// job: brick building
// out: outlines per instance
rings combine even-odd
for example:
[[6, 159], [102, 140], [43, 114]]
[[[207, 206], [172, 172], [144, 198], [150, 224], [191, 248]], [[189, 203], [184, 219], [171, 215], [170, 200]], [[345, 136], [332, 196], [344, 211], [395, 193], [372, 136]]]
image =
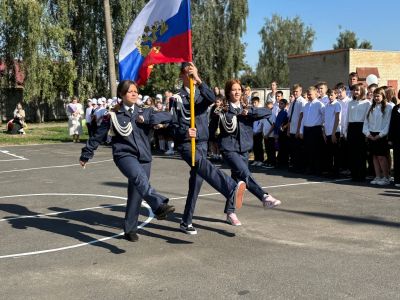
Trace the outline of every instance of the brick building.
[[288, 56], [289, 70], [289, 78], [290, 84], [299, 83], [304, 87], [308, 87], [315, 84], [320, 81], [326, 81], [329, 87], [333, 87], [336, 83], [341, 82], [347, 84], [348, 74], [356, 71], [359, 77], [359, 81], [363, 82], [369, 74], [373, 74], [378, 77], [380, 86], [386, 85], [391, 86], [397, 91], [399, 87], [400, 75], [400, 51], [386, 51], [359, 49], [342, 49], [326, 51], [313, 52], [301, 55]]

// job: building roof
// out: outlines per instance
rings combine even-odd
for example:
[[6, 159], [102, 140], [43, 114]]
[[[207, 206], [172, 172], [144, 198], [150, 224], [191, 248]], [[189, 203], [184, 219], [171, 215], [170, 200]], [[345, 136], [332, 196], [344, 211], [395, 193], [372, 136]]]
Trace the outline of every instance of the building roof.
[[[21, 65], [19, 61], [15, 60], [14, 62], [13, 73], [15, 78], [15, 82], [16, 86], [20, 86], [20, 87], [24, 85], [25, 75], [23, 71], [22, 70]], [[4, 76], [4, 75], [7, 71], [7, 67], [5, 63], [5, 62], [0, 60], [0, 76]]]

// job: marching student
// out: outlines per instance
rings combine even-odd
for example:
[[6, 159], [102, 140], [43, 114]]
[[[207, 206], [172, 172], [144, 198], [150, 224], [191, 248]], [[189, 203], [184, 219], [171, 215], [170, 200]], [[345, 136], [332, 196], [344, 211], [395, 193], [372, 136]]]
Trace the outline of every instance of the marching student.
[[367, 149], [365, 140], [365, 136], [363, 133], [363, 127], [366, 115], [371, 105], [369, 101], [365, 99], [366, 95], [365, 89], [362, 83], [358, 83], [352, 86], [352, 94], [353, 100], [350, 101], [348, 105], [347, 119], [344, 134], [348, 141], [349, 159], [349, 165], [352, 181], [364, 181], [366, 176], [366, 169]]
[[326, 157], [326, 161], [325, 165], [329, 176], [336, 177], [339, 173], [340, 161], [339, 152], [340, 134], [341, 130], [340, 126], [341, 110], [341, 104], [337, 101], [338, 91], [334, 90], [328, 89], [327, 94], [329, 101], [325, 106], [324, 117], [324, 127], [325, 139], [327, 147], [326, 148], [327, 152]]
[[220, 147], [225, 161], [229, 166], [231, 170], [231, 176], [237, 181], [243, 181], [247, 184], [247, 189], [260, 200], [265, 208], [272, 208], [282, 203], [263, 190], [261, 186], [258, 184], [248, 168], [248, 162], [249, 152], [253, 147], [253, 122], [267, 116], [271, 113], [267, 108], [253, 107], [248, 108], [240, 102], [243, 92], [240, 81], [235, 79], [231, 79], [225, 83], [225, 94], [227, 98], [228, 104], [226, 111], [221, 113], [221, 132], [219, 138]]
[[[172, 95], [175, 100], [171, 103], [172, 121], [171, 128], [177, 146], [177, 150], [190, 167], [189, 189], [180, 228], [184, 232], [188, 234], [197, 234], [197, 231], [192, 224], [192, 219], [196, 203], [203, 181], [203, 179], [226, 198], [226, 202], [224, 211], [227, 215], [227, 222], [235, 227], [241, 225], [234, 209], [242, 207], [243, 195], [247, 185], [242, 181], [236, 182], [212, 164], [207, 158], [207, 144], [209, 135], [207, 109], [215, 100], [215, 96], [212, 90], [202, 81], [194, 64], [190, 63], [182, 63], [180, 76], [183, 82], [183, 86], [176, 95]], [[190, 128], [190, 111], [189, 78], [191, 75], [196, 86], [195, 91], [195, 124], [196, 128]], [[192, 162], [191, 145], [191, 138], [196, 138], [195, 167], [191, 166]]]
[[308, 101], [303, 108], [299, 118], [300, 130], [300, 136], [304, 141], [307, 171], [310, 174], [320, 175], [322, 170], [322, 148], [324, 143], [322, 126], [325, 107], [323, 103], [317, 99], [317, 90], [313, 85], [307, 89], [307, 97]]
[[371, 153], [373, 156], [373, 163], [375, 171], [375, 179], [370, 182], [371, 184], [384, 185], [390, 185], [390, 169], [387, 157], [388, 147], [388, 143], [387, 136], [389, 131], [390, 121], [392, 110], [392, 106], [388, 105], [384, 89], [379, 88], [374, 91], [374, 100], [367, 113], [363, 126], [363, 134], [367, 137]]
[[114, 162], [124, 176], [128, 178], [127, 202], [124, 226], [124, 235], [127, 240], [132, 241], [138, 241], [137, 229], [139, 212], [142, 198], [147, 201], [158, 220], [165, 219], [169, 213], [174, 212], [175, 208], [168, 204], [169, 199], [160, 194], [150, 185], [149, 180], [152, 156], [148, 136], [151, 127], [158, 124], [167, 123], [171, 122], [171, 115], [166, 112], [156, 112], [152, 109], [145, 109], [140, 112], [139, 107], [136, 105], [138, 97], [138, 87], [135, 82], [129, 80], [125, 80], [120, 82], [117, 88], [117, 94], [122, 99], [122, 103], [114, 107], [114, 111], [105, 114], [101, 123], [97, 130], [96, 134], [88, 140], [86, 145], [82, 150], [80, 158], [80, 164], [84, 168], [89, 159], [93, 158], [94, 152], [107, 135], [110, 129], [112, 137], [112, 150]]

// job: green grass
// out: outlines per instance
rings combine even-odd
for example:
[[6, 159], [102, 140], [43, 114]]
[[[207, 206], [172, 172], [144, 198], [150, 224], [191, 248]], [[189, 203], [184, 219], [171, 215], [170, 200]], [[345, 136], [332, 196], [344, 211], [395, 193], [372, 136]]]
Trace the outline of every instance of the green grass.
[[[2, 127], [0, 134], [0, 146], [11, 145], [45, 144], [50, 143], [60, 143], [71, 142], [72, 140], [68, 133], [68, 127], [67, 122], [47, 122], [49, 123], [37, 124], [28, 124], [28, 128], [25, 135], [12, 135], [5, 133], [5, 127]], [[87, 133], [86, 126], [84, 126], [84, 134], [80, 137], [81, 141], [85, 141], [88, 137]]]

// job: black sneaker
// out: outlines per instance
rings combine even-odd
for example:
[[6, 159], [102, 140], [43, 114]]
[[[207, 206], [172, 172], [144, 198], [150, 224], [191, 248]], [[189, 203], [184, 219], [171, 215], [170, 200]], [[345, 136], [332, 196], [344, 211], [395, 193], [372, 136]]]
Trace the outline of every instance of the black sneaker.
[[197, 230], [194, 228], [192, 224], [187, 225], [184, 223], [180, 223], [180, 230], [187, 234], [194, 235], [198, 234], [197, 233]]
[[154, 213], [158, 221], [159, 220], [163, 220], [167, 218], [168, 214], [172, 213], [175, 211], [175, 207], [167, 204], [165, 203], [164, 203], [160, 205], [160, 206]]
[[136, 232], [127, 232], [129, 233], [124, 233], [124, 238], [129, 241], [133, 242], [137, 242], [139, 239], [139, 238]]

